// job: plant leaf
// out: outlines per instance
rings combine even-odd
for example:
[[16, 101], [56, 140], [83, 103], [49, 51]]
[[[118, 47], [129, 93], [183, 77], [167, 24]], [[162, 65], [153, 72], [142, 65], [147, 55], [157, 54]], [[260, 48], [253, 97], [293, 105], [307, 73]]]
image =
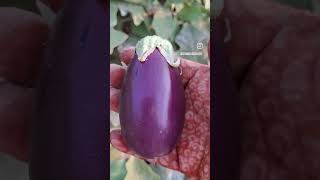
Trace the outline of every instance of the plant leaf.
[[186, 176], [182, 173], [178, 171], [172, 170], [159, 165], [153, 165], [155, 166], [151, 166], [154, 171], [161, 176], [161, 179], [172, 180], [183, 180], [185, 177]]
[[210, 10], [210, 0], [204, 0], [204, 5], [205, 9]]
[[142, 4], [145, 3], [145, 0], [124, 0], [127, 2], [138, 4]]
[[124, 42], [128, 37], [128, 35], [120, 31], [118, 31], [112, 28], [110, 28], [110, 53], [111, 55], [113, 51], [115, 47], [116, 47]]
[[118, 149], [113, 148], [111, 144], [110, 145], [110, 160], [114, 161], [123, 159], [127, 159], [131, 156], [129, 155], [117, 150]]
[[194, 6], [185, 6], [178, 14], [178, 18], [183, 21], [189, 22], [196, 21], [200, 20], [208, 16], [207, 12], [208, 11], [204, 9], [204, 7], [196, 5], [192, 5]]
[[110, 111], [110, 120], [113, 126], [116, 127], [120, 127], [119, 113], [112, 111]]
[[144, 161], [134, 157], [135, 156], [131, 156], [126, 164], [127, 174], [124, 180], [161, 180], [161, 177], [153, 171], [151, 167], [144, 162]]
[[[180, 48], [178, 52], [178, 55], [191, 60], [196, 61], [200, 63], [207, 64], [208, 57], [207, 52], [207, 44], [209, 40], [210, 37], [209, 30], [203, 29], [199, 30], [199, 29], [187, 23], [185, 23], [182, 28], [178, 35], [176, 37], [175, 41]], [[181, 53], [200, 53], [197, 55], [186, 55]], [[202, 44], [203, 45], [202, 49], [198, 48], [198, 44]]]
[[110, 27], [113, 27], [117, 25], [117, 17], [118, 7], [116, 3], [114, 2], [110, 2]]
[[142, 23], [144, 19], [146, 14], [144, 8], [141, 6], [132, 4], [124, 3], [118, 3], [118, 6], [120, 10], [122, 16], [123, 15], [129, 13], [127, 12], [131, 13], [134, 24], [137, 26], [141, 24], [141, 21]]
[[175, 30], [177, 25], [177, 21], [172, 17], [172, 13], [169, 10], [162, 8], [158, 10], [154, 16], [153, 23], [152, 21], [152, 26], [154, 29], [157, 35], [163, 38], [167, 39], [170, 37], [171, 37]]
[[36, 0], [36, 5], [41, 15], [46, 21], [49, 25], [53, 25], [56, 18], [56, 13], [45, 4], [41, 1], [40, 0]]
[[110, 160], [110, 179], [113, 180], [123, 180], [125, 177], [127, 173], [125, 166], [126, 162], [125, 158], [120, 160]]
[[174, 13], [178, 13], [184, 8], [184, 4], [182, 0], [167, 0], [164, 6], [167, 8], [172, 9], [170, 10], [176, 12]]

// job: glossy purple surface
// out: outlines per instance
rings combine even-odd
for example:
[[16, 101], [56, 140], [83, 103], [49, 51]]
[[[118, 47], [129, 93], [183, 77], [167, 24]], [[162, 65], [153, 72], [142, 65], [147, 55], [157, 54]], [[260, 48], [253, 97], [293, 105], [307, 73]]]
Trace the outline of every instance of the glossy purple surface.
[[152, 158], [167, 154], [174, 148], [182, 132], [184, 121], [185, 108], [184, 89], [180, 77], [178, 68], [174, 68], [169, 65], [159, 51], [156, 49], [147, 59], [145, 62], [138, 61], [136, 54], [128, 69], [122, 89], [120, 108], [120, 118], [122, 133], [129, 148], [133, 149], [138, 154], [146, 158]]

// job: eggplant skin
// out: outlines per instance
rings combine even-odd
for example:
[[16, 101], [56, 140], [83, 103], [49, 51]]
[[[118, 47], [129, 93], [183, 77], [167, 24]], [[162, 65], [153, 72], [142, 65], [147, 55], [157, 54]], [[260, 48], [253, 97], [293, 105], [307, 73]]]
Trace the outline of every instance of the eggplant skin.
[[137, 55], [135, 55], [129, 67], [123, 84], [120, 105], [120, 121], [122, 134], [129, 148], [135, 151], [135, 153], [145, 158], [152, 158], [161, 156], [167, 154], [173, 150], [181, 135], [184, 124], [185, 104], [184, 90], [178, 69], [170, 66], [157, 48], [147, 57], [145, 62], [139, 62]]
[[109, 171], [108, 166], [109, 160], [108, 151], [109, 143], [106, 139], [109, 133], [106, 129], [108, 125], [109, 108], [107, 104], [109, 85], [107, 73], [110, 65], [106, 57], [108, 50], [109, 40], [107, 30], [109, 26], [107, 20], [108, 12], [105, 8], [105, 4], [94, 0], [75, 0], [70, 1], [66, 1], [66, 5], [59, 16], [51, 33], [44, 55], [42, 65], [39, 70], [40, 74], [36, 87], [35, 110], [31, 130], [32, 136], [31, 140], [29, 168], [29, 180], [105, 180], [109, 178]]

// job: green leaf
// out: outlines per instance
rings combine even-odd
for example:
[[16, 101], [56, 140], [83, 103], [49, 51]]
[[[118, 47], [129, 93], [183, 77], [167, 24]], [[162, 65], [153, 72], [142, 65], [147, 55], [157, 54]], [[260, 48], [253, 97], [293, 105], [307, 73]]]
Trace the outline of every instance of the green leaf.
[[110, 27], [113, 27], [117, 25], [117, 17], [118, 7], [116, 3], [114, 2], [110, 2]]
[[125, 158], [120, 160], [110, 160], [110, 179], [113, 180], [123, 180], [125, 177], [127, 173], [125, 166], [126, 162]]
[[142, 6], [130, 4], [123, 3], [119, 3], [118, 6], [120, 10], [122, 16], [126, 15], [128, 12], [131, 13], [134, 24], [137, 26], [141, 24], [143, 22], [146, 15], [144, 8]]
[[184, 4], [182, 0], [167, 0], [164, 6], [167, 8], [171, 9], [171, 11], [175, 12], [173, 13], [178, 13], [184, 8]]
[[139, 37], [134, 35], [130, 35], [128, 39], [123, 43], [124, 47], [129, 46], [135, 46], [137, 42], [142, 38]]
[[56, 18], [56, 13], [51, 10], [48, 6], [41, 1], [40, 0], [36, 0], [36, 5], [41, 15], [46, 21], [48, 24], [53, 25]]
[[142, 23], [138, 26], [134, 26], [136, 25], [132, 24], [131, 30], [133, 34], [137, 36], [142, 38], [149, 35], [153, 35], [153, 34], [147, 27], [145, 23]]
[[[200, 63], [207, 64], [208, 57], [207, 50], [207, 44], [209, 40], [210, 36], [209, 30], [205, 30], [205, 29], [200, 30], [197, 28], [187, 23], [185, 23], [182, 28], [178, 35], [176, 37], [175, 41], [178, 45], [180, 48], [178, 54], [178, 55], [191, 60], [196, 61]], [[202, 49], [198, 49], [197, 45], [202, 43], [203, 47]], [[194, 53], [194, 55], [191, 54]], [[190, 54], [185, 54], [188, 53]]]
[[160, 5], [159, 1], [157, 0], [146, 0], [144, 4], [144, 5], [146, 9], [150, 9]]
[[205, 9], [210, 10], [210, 0], [204, 0], [204, 5]]
[[194, 6], [186, 6], [178, 13], [178, 17], [180, 20], [189, 22], [196, 21], [203, 19], [203, 18], [208, 17], [207, 10], [203, 9], [205, 8], [201, 6], [192, 5]]
[[129, 155], [117, 150], [118, 149], [113, 148], [111, 144], [110, 145], [110, 160], [115, 161], [125, 159], [127, 159], [131, 156]]
[[124, 42], [128, 37], [128, 35], [120, 31], [118, 31], [112, 28], [110, 28], [110, 54], [112, 54], [115, 47], [116, 47]]
[[157, 35], [163, 38], [167, 39], [171, 37], [175, 30], [177, 25], [177, 21], [173, 18], [172, 14], [169, 10], [165, 9], [161, 8], [163, 9], [159, 9], [154, 16], [153, 23], [152, 21], [152, 26], [154, 29]]
[[151, 28], [152, 24], [151, 25], [152, 21], [152, 18], [150, 17], [146, 17], [144, 20], [145, 26], [146, 24], [147, 29], [151, 29], [152, 27]]
[[151, 166], [154, 171], [159, 175], [161, 176], [161, 179], [172, 180], [184, 180], [185, 176], [184, 174], [178, 171], [172, 170], [159, 165], [153, 165], [155, 166]]
[[145, 0], [124, 0], [127, 2], [138, 4], [144, 4], [145, 2]]
[[132, 155], [126, 164], [127, 174], [124, 180], [161, 180], [161, 177], [153, 171], [151, 167], [147, 165], [144, 161], [134, 157]]

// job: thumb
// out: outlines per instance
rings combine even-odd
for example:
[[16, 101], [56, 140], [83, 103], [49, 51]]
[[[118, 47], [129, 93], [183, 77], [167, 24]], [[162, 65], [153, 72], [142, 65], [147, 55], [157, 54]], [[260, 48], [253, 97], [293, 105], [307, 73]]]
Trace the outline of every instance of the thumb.
[[113, 147], [120, 151], [124, 153], [133, 155], [134, 153], [133, 151], [129, 150], [128, 146], [127, 146], [121, 133], [121, 130], [112, 130], [110, 134], [110, 142]]

